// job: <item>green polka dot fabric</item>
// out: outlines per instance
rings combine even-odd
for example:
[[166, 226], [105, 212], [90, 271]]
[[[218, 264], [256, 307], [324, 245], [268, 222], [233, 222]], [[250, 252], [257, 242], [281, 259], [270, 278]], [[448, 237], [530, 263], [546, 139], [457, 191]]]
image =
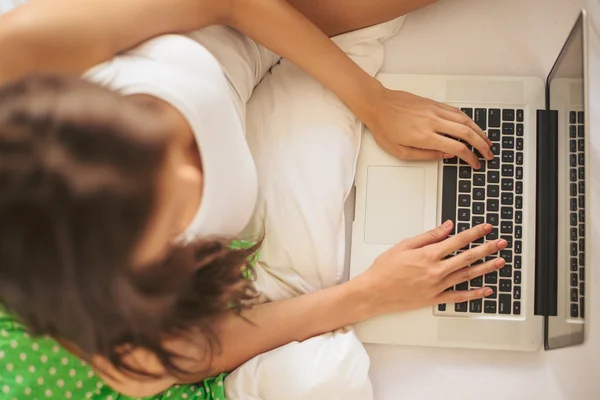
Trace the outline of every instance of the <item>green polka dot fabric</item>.
[[[102, 382], [90, 366], [63, 348], [52, 338], [34, 338], [29, 335], [25, 327], [7, 313], [0, 304], [0, 400], [18, 400], [69, 399], [82, 400], [86, 399], [109, 400], [133, 400], [134, 398], [121, 395]], [[225, 400], [224, 380], [227, 374], [222, 374], [195, 385], [177, 385], [158, 395], [144, 398], [143, 400], [184, 399], [195, 400]], [[232, 244], [231, 248], [248, 248], [253, 243], [237, 241]], [[253, 264], [258, 256], [254, 255], [249, 261]]]

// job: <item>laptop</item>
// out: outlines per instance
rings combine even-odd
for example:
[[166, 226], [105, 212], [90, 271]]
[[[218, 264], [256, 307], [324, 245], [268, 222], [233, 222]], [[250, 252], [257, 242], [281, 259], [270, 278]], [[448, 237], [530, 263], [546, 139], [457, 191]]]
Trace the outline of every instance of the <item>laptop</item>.
[[350, 256], [350, 278], [359, 275], [369, 267], [377, 256], [398, 242], [433, 228], [448, 219], [455, 221], [455, 233], [485, 222], [493, 224], [493, 230], [487, 237], [469, 245], [474, 247], [494, 238], [505, 238], [509, 246], [497, 255], [505, 258], [507, 264], [500, 270], [458, 285], [448, 290], [463, 290], [488, 286], [495, 290], [488, 298], [455, 304], [442, 304], [409, 312], [382, 316], [357, 325], [357, 333], [364, 342], [373, 343], [532, 351], [544, 346], [549, 349], [583, 343], [586, 302], [586, 249], [589, 245], [586, 208], [588, 204], [586, 129], [587, 74], [588, 16], [582, 10], [546, 82], [538, 78], [408, 75], [382, 74], [378, 78], [386, 87], [406, 91], [459, 107], [485, 132], [493, 143], [494, 160], [490, 161], [480, 158], [483, 168], [476, 171], [460, 159], [452, 158], [437, 162], [406, 162], [398, 160], [378, 147], [368, 129], [364, 134], [357, 167]]

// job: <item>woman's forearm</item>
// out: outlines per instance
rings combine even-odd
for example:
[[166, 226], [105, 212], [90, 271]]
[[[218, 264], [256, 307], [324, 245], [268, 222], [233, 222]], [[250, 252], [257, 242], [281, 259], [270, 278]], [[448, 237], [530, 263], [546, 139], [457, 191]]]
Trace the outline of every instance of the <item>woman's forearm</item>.
[[285, 0], [235, 0], [230, 25], [283, 57], [289, 59], [340, 97], [361, 119], [366, 120], [374, 110], [369, 107], [370, 100], [381, 93], [382, 87], [379, 82], [361, 69], [318, 28]]
[[90, 67], [110, 59], [116, 54], [155, 36], [168, 33], [186, 32], [214, 24], [227, 23], [232, 0], [71, 0], [32, 0], [0, 17], [0, 84], [34, 72], [51, 72], [81, 74]]

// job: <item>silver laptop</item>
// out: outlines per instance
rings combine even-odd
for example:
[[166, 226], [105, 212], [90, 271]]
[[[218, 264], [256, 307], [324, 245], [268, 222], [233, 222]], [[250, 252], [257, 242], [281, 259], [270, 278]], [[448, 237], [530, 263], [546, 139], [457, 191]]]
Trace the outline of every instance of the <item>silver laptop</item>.
[[582, 343], [584, 335], [587, 230], [585, 225], [587, 197], [586, 174], [587, 153], [586, 108], [587, 78], [586, 63], [588, 26], [586, 13], [582, 11], [546, 82], [538, 78], [402, 75], [381, 75], [377, 78], [389, 88], [407, 91], [459, 107], [485, 131], [492, 142], [494, 161], [481, 160], [483, 168], [475, 171], [461, 159], [453, 158], [438, 162], [405, 162], [397, 160], [380, 149], [368, 130], [364, 135], [357, 168], [356, 191], [350, 258], [350, 277], [358, 276], [369, 267], [377, 256], [399, 241], [433, 228], [448, 218], [455, 222], [455, 233], [487, 221], [494, 226], [492, 233], [471, 247], [499, 237], [505, 238], [510, 245], [498, 255], [505, 258], [507, 264], [500, 270], [458, 285], [451, 290], [465, 290], [489, 285], [495, 292], [487, 298], [463, 303], [439, 305], [405, 313], [382, 316], [357, 325], [358, 336], [365, 342], [376, 343], [513, 350], [537, 350], [543, 343], [547, 349]]

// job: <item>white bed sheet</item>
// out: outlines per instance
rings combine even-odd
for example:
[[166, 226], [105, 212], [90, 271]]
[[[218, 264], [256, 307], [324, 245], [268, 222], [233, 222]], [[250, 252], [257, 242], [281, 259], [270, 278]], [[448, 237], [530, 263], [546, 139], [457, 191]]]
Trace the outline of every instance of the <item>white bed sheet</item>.
[[[385, 44], [386, 56], [382, 72], [403, 73], [501, 75], [546, 77], [582, 5], [587, 0], [443, 0], [438, 3], [408, 16], [402, 30]], [[591, 250], [594, 269], [588, 291], [593, 304], [588, 309], [588, 318], [590, 338], [583, 347], [525, 354], [508, 352], [474, 351], [394, 346], [366, 346], [371, 359], [371, 376], [376, 400], [420, 399], [429, 400], [509, 399], [546, 400], [592, 400], [600, 398], [600, 380], [597, 373], [600, 359], [600, 254], [597, 246]], [[600, 149], [600, 108], [596, 105], [595, 118], [592, 122], [592, 160], [594, 173], [599, 171]], [[592, 184], [594, 195], [591, 204], [599, 204], [600, 177], [595, 173]], [[600, 89], [600, 65], [596, 64], [596, 73], [592, 82], [597, 94]], [[598, 233], [600, 215], [596, 212], [590, 217], [594, 232]]]

